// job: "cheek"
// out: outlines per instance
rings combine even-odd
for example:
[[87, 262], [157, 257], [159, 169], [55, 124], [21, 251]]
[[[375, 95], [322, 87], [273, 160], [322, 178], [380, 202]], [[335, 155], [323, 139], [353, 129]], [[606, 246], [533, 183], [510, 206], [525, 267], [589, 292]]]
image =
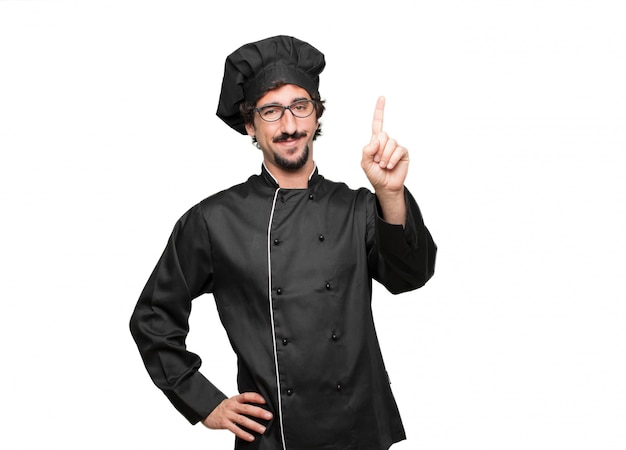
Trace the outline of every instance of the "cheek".
[[256, 135], [257, 141], [266, 141], [271, 140], [272, 136], [272, 132], [266, 127], [257, 127], [256, 130]]

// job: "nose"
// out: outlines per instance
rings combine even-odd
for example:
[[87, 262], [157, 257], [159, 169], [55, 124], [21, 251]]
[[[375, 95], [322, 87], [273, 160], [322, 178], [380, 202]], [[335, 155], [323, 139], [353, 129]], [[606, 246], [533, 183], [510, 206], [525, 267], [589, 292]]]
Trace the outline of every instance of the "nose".
[[294, 134], [297, 130], [297, 120], [292, 111], [287, 108], [284, 112], [280, 120], [281, 132], [288, 134]]

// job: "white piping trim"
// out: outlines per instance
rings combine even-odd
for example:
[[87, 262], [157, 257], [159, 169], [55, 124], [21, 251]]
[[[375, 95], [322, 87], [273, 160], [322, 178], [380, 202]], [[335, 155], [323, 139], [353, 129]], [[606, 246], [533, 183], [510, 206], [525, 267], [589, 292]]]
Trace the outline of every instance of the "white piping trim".
[[317, 166], [315, 162], [314, 161], [314, 166], [312, 171], [310, 175], [309, 176], [308, 180], [310, 181], [317, 168]]
[[[275, 182], [277, 186], [279, 186], [279, 182], [278, 181], [270, 171], [264, 161], [263, 163], [262, 163], [268, 173], [272, 178]], [[273, 212], [273, 207], [272, 209], [272, 214]]]
[[282, 405], [281, 390], [281, 386], [279, 376], [279, 368], [277, 354], [277, 349], [273, 308], [272, 284], [271, 245], [271, 227], [277, 199], [280, 188], [277, 188], [274, 195], [267, 231], [267, 252], [268, 274], [268, 294], [270, 318], [271, 322], [274, 358], [277, 388], [278, 412], [282, 445], [284, 450], [287, 450], [284, 434]]

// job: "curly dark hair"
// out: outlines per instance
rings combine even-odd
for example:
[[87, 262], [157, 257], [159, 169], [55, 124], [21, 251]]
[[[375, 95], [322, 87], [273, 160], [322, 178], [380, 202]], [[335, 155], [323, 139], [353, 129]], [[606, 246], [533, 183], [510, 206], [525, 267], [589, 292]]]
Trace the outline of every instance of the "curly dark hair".
[[[239, 107], [242, 116], [245, 124], [253, 124], [254, 115], [256, 106], [256, 102], [265, 94], [263, 94], [253, 102], [242, 102]], [[311, 95], [311, 99], [315, 101], [316, 118], [319, 120], [323, 114], [325, 107], [324, 102], [318, 94], [313, 95]], [[284, 85], [289, 84], [282, 81], [278, 81], [273, 83], [267, 90], [266, 92], [282, 87]], [[312, 140], [314, 140], [322, 134], [321, 128], [321, 124], [316, 130]], [[256, 143], [255, 137], [252, 143]]]

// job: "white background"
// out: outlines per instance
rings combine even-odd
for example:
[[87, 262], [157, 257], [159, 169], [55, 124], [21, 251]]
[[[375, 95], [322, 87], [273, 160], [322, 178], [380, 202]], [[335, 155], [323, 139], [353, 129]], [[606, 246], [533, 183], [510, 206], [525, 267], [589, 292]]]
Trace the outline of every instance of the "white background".
[[[132, 310], [177, 218], [198, 200], [259, 172], [261, 156], [248, 139], [233, 132], [215, 116], [224, 58], [240, 44], [278, 34], [290, 34], [310, 42], [326, 54], [327, 68], [322, 75], [321, 94], [327, 101], [323, 135], [315, 145], [315, 158], [323, 176], [358, 187], [367, 183], [359, 167], [361, 147], [368, 141], [373, 108], [378, 94], [388, 97], [384, 128], [412, 152], [408, 183], [440, 248], [436, 276], [421, 290], [395, 297], [377, 288], [374, 309], [381, 344], [409, 439], [393, 449], [449, 450], [626, 450], [626, 181], [626, 8], [620, 0], [307, 2], [281, 1], [0, 1], [0, 232], [2, 387], [0, 447], [4, 449], [233, 448], [231, 434], [189, 425], [149, 380], [127, 327]], [[218, 321], [212, 297], [196, 299], [188, 345], [204, 359], [203, 372], [227, 394], [235, 394], [235, 361]]]

